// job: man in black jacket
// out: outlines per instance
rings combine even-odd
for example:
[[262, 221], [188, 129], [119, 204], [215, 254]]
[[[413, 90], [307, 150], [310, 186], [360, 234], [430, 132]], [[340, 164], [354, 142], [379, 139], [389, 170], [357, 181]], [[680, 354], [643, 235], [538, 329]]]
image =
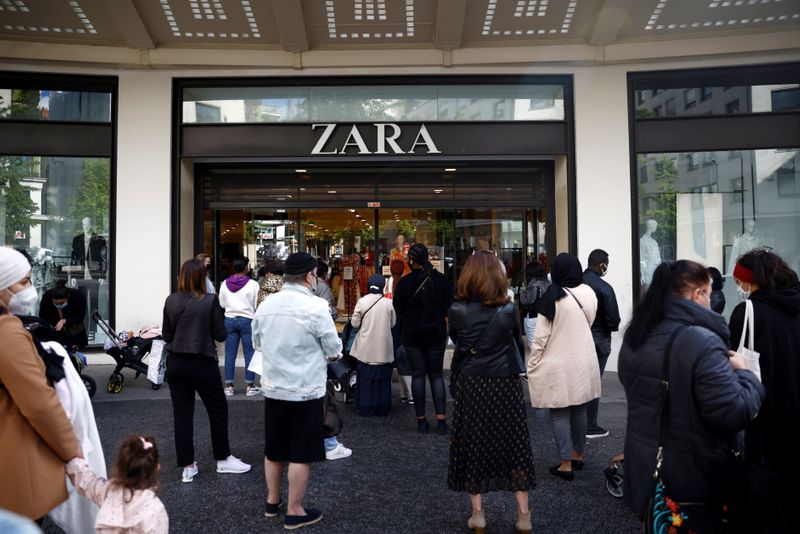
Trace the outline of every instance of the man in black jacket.
[[[588, 260], [588, 266], [583, 275], [583, 281], [593, 289], [597, 297], [598, 303], [596, 317], [591, 327], [601, 378], [611, 351], [611, 333], [618, 330], [620, 322], [620, 316], [614, 290], [610, 285], [601, 279], [607, 272], [609, 261], [608, 253], [601, 249], [595, 249], [590, 254]], [[589, 402], [587, 406], [587, 414], [588, 424], [586, 437], [590, 439], [608, 436], [609, 432], [598, 425], [599, 398]]]

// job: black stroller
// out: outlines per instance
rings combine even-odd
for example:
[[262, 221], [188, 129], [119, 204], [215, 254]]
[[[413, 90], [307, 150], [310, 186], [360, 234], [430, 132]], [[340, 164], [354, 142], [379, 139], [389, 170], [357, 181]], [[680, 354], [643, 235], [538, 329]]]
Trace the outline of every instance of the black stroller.
[[341, 359], [328, 363], [327, 371], [328, 381], [331, 385], [335, 393], [341, 393], [346, 404], [355, 396], [357, 379], [357, 361], [349, 352], [357, 333], [348, 320], [342, 334], [343, 348], [343, 356]]
[[615, 498], [620, 498], [624, 496], [623, 484], [624, 478], [624, 455], [620, 454], [615, 456], [611, 459], [610, 464], [603, 472], [606, 478], [605, 485], [608, 492]]
[[[96, 310], [92, 315], [92, 318], [100, 329], [108, 338], [104, 347], [106, 353], [114, 359], [116, 366], [110, 377], [106, 388], [109, 393], [116, 394], [122, 391], [124, 380], [124, 376], [121, 372], [125, 367], [134, 370], [136, 379], [142, 374], [147, 375], [148, 365], [142, 360], [151, 352], [153, 341], [159, 338], [146, 339], [136, 336], [118, 335]], [[160, 384], [153, 384], [152, 388], [156, 390], [160, 389]]]
[[[23, 323], [24, 327], [28, 330], [33, 338], [40, 342], [52, 341], [56, 340], [56, 332], [52, 325], [35, 316], [17, 316]], [[90, 398], [93, 398], [97, 388], [95, 380], [90, 376], [82, 374], [83, 370], [89, 366], [85, 355], [80, 351], [78, 346], [64, 346], [64, 347], [88, 392]]]

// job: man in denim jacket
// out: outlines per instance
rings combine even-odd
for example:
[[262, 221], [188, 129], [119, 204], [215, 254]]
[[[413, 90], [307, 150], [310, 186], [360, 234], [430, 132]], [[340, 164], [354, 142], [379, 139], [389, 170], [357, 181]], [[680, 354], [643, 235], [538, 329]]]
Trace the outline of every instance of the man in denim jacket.
[[302, 505], [309, 477], [311, 463], [325, 460], [323, 421], [323, 398], [325, 394], [327, 374], [327, 360], [340, 355], [342, 346], [326, 301], [314, 295], [318, 281], [316, 273], [317, 261], [305, 252], [290, 254], [285, 263], [283, 289], [263, 301], [257, 310], [252, 325], [254, 347], [263, 353], [262, 391], [265, 396], [265, 474], [268, 492], [265, 515], [270, 518], [278, 514], [280, 505], [280, 486], [284, 469], [288, 462], [289, 495], [284, 526], [294, 528], [315, 523], [323, 517], [320, 511]]

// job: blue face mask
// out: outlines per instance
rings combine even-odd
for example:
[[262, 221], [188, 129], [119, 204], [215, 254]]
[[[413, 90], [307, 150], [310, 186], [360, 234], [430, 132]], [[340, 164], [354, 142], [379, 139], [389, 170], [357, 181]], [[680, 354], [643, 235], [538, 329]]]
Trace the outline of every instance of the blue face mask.
[[68, 303], [64, 303], [62, 304], [54, 304], [54, 305], [57, 309], [62, 310], [68, 305]]

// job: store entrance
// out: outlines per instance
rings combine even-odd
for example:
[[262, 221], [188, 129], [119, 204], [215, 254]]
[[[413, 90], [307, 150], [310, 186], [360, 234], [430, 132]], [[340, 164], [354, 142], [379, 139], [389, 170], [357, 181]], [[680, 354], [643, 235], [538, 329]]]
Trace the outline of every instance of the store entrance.
[[477, 250], [493, 250], [505, 265], [514, 293], [524, 286], [524, 267], [531, 259], [547, 264], [553, 219], [546, 192], [549, 173], [541, 168], [498, 172], [477, 171], [432, 175], [418, 169], [414, 172], [393, 173], [384, 169], [365, 174], [364, 168], [324, 173], [319, 170], [297, 174], [218, 170], [203, 175], [204, 207], [199, 247], [214, 256], [214, 281], [217, 285], [232, 273], [232, 261], [247, 257], [254, 277], [267, 259], [286, 259], [291, 252], [306, 251], [328, 264], [330, 280], [341, 318], [347, 320], [358, 297], [367, 291], [366, 278], [377, 272], [389, 277], [393, 269], [408, 273], [406, 252], [412, 243], [422, 243], [429, 249], [431, 263], [454, 283], [470, 255]]

